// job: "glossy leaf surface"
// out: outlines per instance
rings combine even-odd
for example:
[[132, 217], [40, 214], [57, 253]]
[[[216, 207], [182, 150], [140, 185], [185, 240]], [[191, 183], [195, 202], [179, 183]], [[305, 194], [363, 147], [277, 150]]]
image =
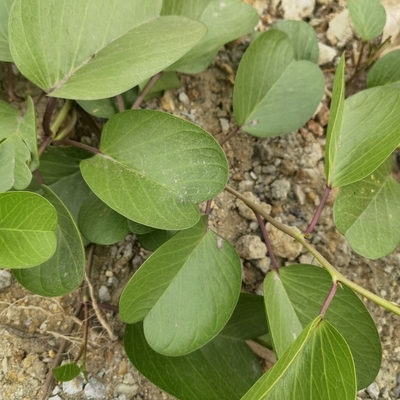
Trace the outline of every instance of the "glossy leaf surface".
[[57, 212], [51, 203], [42, 197], [36, 194], [27, 192], [12, 192], [0, 194], [0, 267], [5, 268], [29, 268], [39, 264], [49, 259], [54, 253], [56, 249], [56, 236], [55, 232], [57, 224]]
[[200, 22], [205, 25], [207, 29], [207, 33], [199, 43], [185, 55], [171, 66], [167, 69], [173, 71], [178, 71], [190, 74], [195, 74], [206, 70], [213, 60], [219, 50], [223, 45], [251, 32], [258, 22], [259, 18], [255, 9], [249, 5], [237, 0], [227, 0], [223, 1], [217, 0], [164, 0], [163, 4], [162, 15], [180, 15]]
[[120, 300], [120, 316], [125, 323], [133, 323], [144, 319], [144, 330], [146, 338], [151, 347], [161, 354], [175, 356], [187, 354], [204, 345], [220, 332], [232, 314], [239, 296], [241, 283], [241, 262], [233, 246], [213, 232], [207, 229], [206, 217], [202, 217], [198, 224], [191, 228], [180, 232], [175, 235], [148, 258], [126, 286]]
[[8, 36], [8, 20], [9, 14], [12, 4], [14, 0], [0, 0], [0, 61], [12, 62], [11, 54], [9, 49]]
[[300, 127], [311, 117], [322, 97], [324, 89], [324, 79], [321, 71], [313, 62], [302, 60], [296, 62], [293, 47], [289, 38], [284, 32], [273, 29], [260, 35], [250, 46], [244, 55], [240, 63], [236, 79], [233, 97], [233, 105], [235, 117], [242, 130], [253, 135], [263, 137], [275, 136], [288, 133]]
[[69, 293], [75, 289], [81, 284], [84, 277], [85, 265], [85, 253], [80, 233], [72, 216], [58, 197], [48, 187], [43, 187], [43, 191], [47, 200], [53, 205], [58, 214], [58, 223], [56, 231], [57, 246], [55, 252], [51, 258], [40, 265], [28, 269], [14, 270], [14, 275], [20, 283], [22, 285], [32, 292], [44, 296], [52, 297], [59, 296]]
[[392, 156], [369, 176], [358, 182], [341, 188], [334, 206], [334, 220], [339, 231], [346, 236], [352, 248], [364, 257], [375, 259], [390, 254], [400, 242], [400, 184], [391, 176], [392, 166]]
[[36, 123], [34, 107], [32, 99], [28, 97], [27, 106], [27, 111], [22, 118], [20, 111], [7, 103], [0, 101], [0, 177], [0, 192], [4, 192], [12, 188], [19, 190], [25, 189], [30, 184], [32, 177], [32, 171], [38, 167], [39, 163], [36, 140]]
[[111, 208], [131, 220], [150, 227], [170, 230], [187, 228], [194, 225], [200, 217], [196, 204], [214, 197], [222, 191], [228, 179], [228, 167], [226, 158], [221, 148], [212, 136], [197, 126], [181, 119], [161, 112], [145, 110], [135, 110], [121, 113], [111, 118], [104, 128], [101, 140], [100, 149], [103, 153], [81, 163], [82, 175], [95, 194]]
[[21, 72], [30, 80], [54, 97], [88, 100], [107, 98], [123, 92], [161, 71], [188, 52], [206, 34], [206, 28], [199, 22], [176, 16], [158, 17], [162, 6], [161, 0], [149, 0], [144, 3], [140, 0], [102, 0], [81, 2], [81, 0], [15, 0], [10, 16], [10, 48], [13, 59]]
[[378, 60], [373, 66], [369, 72], [367, 78], [367, 87], [371, 88], [372, 87], [384, 85], [394, 85], [399, 88], [400, 86], [400, 71], [399, 67], [400, 61], [400, 49], [391, 52], [387, 54]]
[[329, 322], [316, 317], [304, 330], [272, 368], [258, 380], [254, 386], [243, 396], [241, 400], [308, 400], [313, 399], [340, 400], [354, 400], [356, 396], [356, 383], [354, 365], [349, 347], [341, 335]]

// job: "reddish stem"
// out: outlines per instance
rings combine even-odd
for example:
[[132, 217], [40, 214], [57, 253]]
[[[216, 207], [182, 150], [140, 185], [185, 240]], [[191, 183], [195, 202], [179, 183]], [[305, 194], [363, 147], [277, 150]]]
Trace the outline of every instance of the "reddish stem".
[[279, 270], [278, 266], [272, 247], [269, 237], [268, 233], [265, 227], [263, 217], [262, 219], [261, 215], [255, 212], [255, 214], [263, 236], [265, 244], [266, 244], [268, 252], [269, 255], [271, 260], [271, 264], [275, 272], [279, 274]]
[[316, 211], [310, 224], [304, 233], [306, 235], [310, 234], [312, 232], [316, 225], [319, 219], [323, 209], [329, 196], [330, 192], [332, 188], [331, 186], [326, 186], [324, 191], [323, 196]]
[[333, 281], [332, 286], [324, 303], [319, 314], [323, 317], [324, 317], [327, 310], [335, 295], [337, 288], [337, 283]]
[[82, 143], [67, 139], [65, 139], [61, 140], [53, 141], [53, 145], [57, 146], [60, 145], [68, 145], [85, 150], [94, 154], [102, 154], [102, 152], [100, 150], [88, 145], [86, 145]]
[[161, 76], [163, 74], [160, 72], [153, 76], [143, 91], [138, 97], [132, 106], [131, 109], [137, 109], [141, 104], [144, 99], [150, 90], [158, 80]]

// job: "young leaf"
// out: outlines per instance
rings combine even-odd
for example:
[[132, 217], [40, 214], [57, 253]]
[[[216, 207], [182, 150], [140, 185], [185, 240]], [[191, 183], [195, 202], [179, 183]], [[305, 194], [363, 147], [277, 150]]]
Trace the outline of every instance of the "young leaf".
[[124, 239], [129, 232], [128, 225], [126, 218], [114, 211], [98, 198], [94, 193], [90, 193], [83, 203], [79, 213], [78, 220], [79, 228], [84, 237], [93, 243], [107, 245], [115, 243]]
[[231, 316], [239, 296], [241, 283], [241, 262], [233, 246], [213, 232], [207, 229], [207, 217], [202, 217], [197, 225], [189, 229], [179, 232], [150, 256], [126, 286], [120, 300], [120, 316], [125, 323], [133, 323], [144, 319], [144, 330], [146, 338], [152, 348], [161, 354], [175, 356], [186, 354], [198, 349], [218, 334]]
[[58, 225], [56, 231], [57, 245], [56, 250], [52, 257], [47, 261], [35, 267], [29, 269], [13, 270], [14, 274], [20, 284], [32, 292], [44, 296], [52, 297], [66, 294], [77, 288], [83, 280], [85, 268], [85, 253], [80, 233], [73, 218], [65, 206], [57, 196], [48, 188], [44, 186], [43, 191], [47, 199], [54, 207], [57, 211], [58, 215]]
[[52, 370], [54, 376], [57, 381], [61, 382], [65, 382], [70, 381], [77, 377], [82, 371], [81, 369], [75, 362], [71, 362], [60, 366]]
[[11, 62], [13, 61], [9, 48], [8, 37], [8, 22], [9, 14], [12, 4], [14, 0], [0, 0], [0, 61]]
[[388, 158], [400, 143], [400, 114], [398, 110], [400, 106], [400, 90], [393, 86], [378, 86], [358, 93], [345, 100], [344, 113], [341, 132], [336, 143], [336, 155], [334, 164], [330, 164], [331, 176], [331, 183], [333, 187], [341, 187], [358, 181], [369, 175]]
[[373, 66], [369, 72], [367, 78], [367, 87], [369, 88], [382, 85], [393, 85], [399, 88], [400, 86], [400, 70], [398, 67], [400, 63], [400, 49], [391, 52], [387, 54], [378, 60]]
[[199, 22], [176, 16], [158, 17], [162, 4], [161, 0], [147, 0], [144, 8], [142, 0], [104, 0], [85, 2], [78, 0], [16, 0], [10, 14], [9, 34], [11, 54], [17, 66], [26, 77], [54, 97], [88, 100], [107, 98], [123, 92], [137, 85], [144, 80], [161, 71], [188, 52], [206, 34], [206, 28]]
[[0, 194], [0, 268], [29, 268], [39, 264], [49, 259], [54, 253], [56, 249], [56, 236], [55, 232], [57, 224], [57, 213], [54, 207], [45, 199], [37, 194], [26, 192], [12, 192]]
[[391, 253], [400, 242], [400, 184], [391, 176], [392, 164], [392, 157], [389, 157], [380, 167], [367, 177], [360, 181], [344, 187], [340, 191], [334, 206], [334, 220], [339, 231], [346, 236], [352, 248], [364, 257], [375, 259]]
[[315, 32], [311, 25], [303, 21], [280, 20], [275, 23], [272, 28], [286, 33], [290, 40], [294, 50], [294, 56], [295, 60], [307, 60], [318, 64], [319, 53], [318, 40]]
[[183, 72], [189, 74], [195, 74], [206, 70], [213, 60], [220, 48], [225, 44], [243, 36], [251, 32], [258, 22], [259, 18], [255, 9], [249, 5], [237, 0], [227, 0], [223, 1], [217, 0], [165, 0], [163, 4], [162, 15], [181, 15], [198, 21], [205, 25], [207, 29], [207, 33], [202, 40], [185, 55], [168, 68], [166, 70]]
[[382, 32], [386, 22], [386, 13], [385, 9], [379, 0], [348, 0], [347, 5], [351, 19], [358, 34], [365, 41], [369, 41], [379, 36]]
[[288, 133], [300, 127], [311, 117], [322, 97], [324, 90], [324, 80], [322, 72], [315, 64], [308, 61], [295, 61], [293, 48], [288, 37], [285, 33], [273, 29], [260, 35], [250, 46], [244, 55], [239, 66], [233, 96], [233, 106], [236, 119], [242, 130], [253, 135], [263, 137], [269, 137]]
[[131, 220], [150, 227], [169, 230], [184, 229], [194, 225], [200, 219], [199, 210], [195, 204], [212, 198], [222, 191], [228, 178], [228, 167], [226, 158], [221, 148], [212, 136], [197, 126], [181, 119], [161, 112], [146, 110], [134, 110], [118, 114], [111, 118], [104, 127], [100, 147], [103, 153], [81, 163], [81, 169], [83, 177], [95, 194], [111, 208]]
[[23, 118], [19, 111], [7, 103], [0, 101], [0, 158], [1, 162], [0, 167], [0, 192], [4, 192], [12, 188], [19, 190], [25, 189], [31, 181], [32, 177], [31, 171], [37, 169], [39, 162], [36, 139], [36, 124], [34, 107], [32, 99], [29, 97], [27, 101], [27, 110]]
[[304, 330], [272, 368], [258, 380], [254, 386], [243, 396], [241, 400], [308, 400], [313, 399], [336, 400], [354, 400], [356, 396], [356, 382], [354, 364], [350, 350], [345, 340], [340, 334], [329, 322], [316, 317]]
[[266, 332], [266, 323], [261, 296], [250, 295], [242, 293], [232, 316], [221, 333], [208, 343], [199, 349], [185, 356], [173, 357], [167, 357], [156, 352], [147, 344], [143, 331], [142, 322], [126, 326], [124, 341], [125, 350], [130, 360], [138, 370], [150, 380], [165, 391], [182, 400], [239, 400], [244, 393], [249, 389], [262, 374], [258, 360], [244, 341]]
[[[344, 338], [350, 347], [356, 368], [358, 389], [362, 389], [373, 382], [380, 368], [382, 355], [380, 339], [374, 322], [364, 304], [353, 291], [345, 287], [339, 287], [325, 315], [325, 319], [335, 327]], [[321, 268], [310, 265], [293, 265], [279, 269], [280, 276], [287, 294], [302, 326], [306, 327], [320, 312], [322, 306], [331, 288], [332, 280], [328, 272]], [[271, 335], [273, 325], [271, 325], [270, 333]]]
[[137, 238], [141, 246], [147, 250], [152, 251], [156, 250], [173, 236], [179, 231], [157, 230], [144, 234], [137, 234]]
[[325, 151], [325, 167], [326, 181], [328, 185], [331, 185], [331, 170], [333, 165], [335, 165], [336, 158], [338, 147], [338, 143], [342, 128], [344, 110], [345, 92], [345, 58], [343, 54], [337, 67], [333, 84], [332, 97], [327, 131]]

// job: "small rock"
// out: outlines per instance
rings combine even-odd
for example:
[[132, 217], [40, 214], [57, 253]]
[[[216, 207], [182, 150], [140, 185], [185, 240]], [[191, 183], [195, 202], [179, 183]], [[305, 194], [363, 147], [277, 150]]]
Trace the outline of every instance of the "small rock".
[[107, 302], [111, 300], [111, 296], [108, 287], [104, 285], [102, 285], [99, 290], [99, 300], [103, 302]]
[[[257, 219], [254, 213], [242, 200], [238, 199], [236, 201], [236, 205], [238, 209], [239, 213], [242, 217], [252, 221], [257, 221]], [[243, 193], [243, 196], [247, 198], [256, 204], [261, 206], [261, 207], [265, 212], [269, 214], [271, 211], [271, 207], [269, 204], [265, 203], [261, 203], [259, 199], [252, 193], [254, 192], [247, 191]]]
[[322, 126], [320, 124], [313, 120], [310, 120], [307, 124], [308, 129], [316, 135], [318, 136], [322, 136], [324, 132], [324, 130]]
[[[293, 260], [300, 255], [303, 245], [294, 239], [278, 229], [269, 223], [267, 223], [266, 228], [269, 234], [270, 239], [272, 247], [276, 256], [284, 258], [289, 260]], [[297, 229], [300, 234], [300, 232], [297, 228], [291, 227], [293, 229]]]
[[106, 399], [106, 386], [100, 381], [94, 377], [93, 376], [89, 378], [89, 381], [84, 390], [86, 396], [90, 399]]
[[277, 200], [285, 200], [287, 197], [288, 193], [290, 189], [290, 183], [288, 180], [284, 179], [278, 179], [271, 184], [271, 197]]
[[261, 240], [259, 236], [253, 235], [244, 235], [238, 239], [236, 245], [236, 249], [240, 257], [248, 260], [257, 259], [261, 259], [265, 257], [267, 252], [266, 246]]
[[11, 278], [12, 276], [10, 272], [6, 270], [0, 270], [0, 290], [4, 289], [11, 286]]
[[332, 45], [337, 45], [340, 47], [344, 46], [348, 40], [352, 38], [353, 34], [350, 20], [349, 13], [347, 9], [345, 9], [334, 17], [329, 23], [329, 27], [327, 31], [326, 36], [329, 41]]
[[117, 393], [122, 394], [129, 396], [134, 396], [137, 392], [139, 388], [137, 384], [131, 385], [122, 383], [117, 385], [116, 390]]
[[284, 13], [284, 19], [295, 20], [300, 20], [307, 17], [311, 16], [313, 12], [315, 5], [315, 0], [282, 0], [282, 6]]
[[379, 398], [380, 391], [377, 383], [375, 382], [374, 382], [366, 388], [366, 390], [370, 397], [374, 400], [378, 400]]
[[229, 131], [230, 127], [230, 124], [228, 119], [224, 118], [219, 118], [220, 125], [222, 132], [226, 132]]
[[179, 101], [186, 104], [189, 103], [189, 98], [185, 92], [181, 92], [180, 94], [179, 92]]
[[62, 384], [62, 388], [64, 393], [72, 395], [76, 394], [82, 391], [84, 383], [84, 379], [80, 376], [79, 376], [74, 379], [70, 381], [64, 382]]
[[302, 167], [313, 168], [314, 168], [323, 157], [324, 155], [321, 148], [320, 144], [316, 142], [312, 143], [311, 143], [304, 147], [304, 155], [301, 159], [300, 163], [299, 163]]
[[333, 48], [322, 43], [318, 43], [319, 49], [319, 54], [318, 65], [323, 65], [329, 63], [333, 61], [337, 54], [337, 50]]
[[298, 184], [294, 184], [296, 185], [293, 185], [293, 191], [300, 205], [304, 205], [305, 203], [305, 194], [302, 189]]
[[255, 266], [259, 269], [265, 274], [269, 271], [270, 267], [271, 261], [269, 257], [264, 257], [264, 258], [257, 260], [254, 262]]
[[256, 231], [259, 227], [259, 225], [257, 221], [253, 221], [249, 224], [249, 227], [252, 231]]
[[57, 395], [50, 397], [49, 400], [62, 400], [62, 398], [58, 395]]
[[303, 188], [306, 185], [311, 188], [318, 188], [320, 184], [322, 178], [321, 177], [318, 170], [313, 168], [305, 168], [298, 170], [298, 171], [296, 175], [297, 182], [301, 184], [302, 184]]

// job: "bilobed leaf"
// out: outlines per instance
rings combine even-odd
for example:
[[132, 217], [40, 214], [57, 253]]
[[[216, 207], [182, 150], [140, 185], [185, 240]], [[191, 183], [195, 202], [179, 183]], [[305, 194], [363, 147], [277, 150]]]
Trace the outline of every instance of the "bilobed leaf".
[[9, 14], [12, 4], [14, 0], [0, 0], [0, 61], [11, 62], [13, 61], [11, 55], [9, 48], [8, 37], [8, 22]]
[[391, 176], [392, 164], [392, 157], [389, 157], [380, 167], [367, 177], [360, 181], [344, 187], [340, 191], [334, 206], [334, 220], [339, 231], [346, 236], [352, 248], [358, 253], [365, 257], [376, 259], [391, 253], [400, 242], [400, 184]]
[[380, 86], [361, 91], [345, 100], [344, 113], [341, 132], [336, 143], [337, 150], [334, 164], [330, 164], [331, 176], [331, 183], [333, 187], [341, 187], [358, 181], [369, 175], [388, 158], [400, 143], [400, 115], [398, 111], [400, 106], [400, 90], [392, 86]]
[[266, 323], [261, 296], [250, 295], [242, 293], [232, 316], [221, 333], [208, 343], [199, 349], [184, 356], [168, 357], [155, 352], [148, 344], [145, 338], [141, 322], [126, 326], [124, 341], [125, 350], [130, 360], [138, 370], [150, 380], [165, 391], [182, 400], [239, 400], [241, 397], [262, 374], [259, 362], [247, 345], [244, 340], [266, 332]]
[[57, 245], [56, 250], [52, 257], [47, 261], [39, 265], [29, 269], [14, 270], [14, 275], [20, 283], [22, 285], [32, 292], [44, 296], [52, 297], [64, 295], [76, 289], [82, 282], [84, 276], [85, 266], [85, 253], [80, 233], [72, 216], [60, 199], [48, 188], [44, 186], [43, 191], [47, 199], [54, 207], [57, 211], [58, 215], [58, 223], [56, 231]]
[[57, 224], [57, 213], [53, 206], [45, 199], [37, 194], [26, 192], [12, 192], [0, 194], [0, 268], [29, 268], [39, 264], [49, 259], [54, 253], [56, 249], [56, 236], [55, 232]]
[[124, 239], [129, 232], [127, 219], [110, 208], [93, 193], [91, 193], [85, 200], [79, 212], [78, 220], [79, 228], [84, 237], [93, 243], [107, 245], [115, 243]]
[[0, 101], [0, 177], [0, 192], [4, 192], [12, 188], [19, 190], [25, 189], [31, 181], [32, 177], [32, 171], [38, 167], [39, 161], [37, 150], [36, 127], [35, 113], [32, 99], [29, 97], [27, 101], [27, 110], [23, 118], [19, 111], [7, 103]]
[[185, 54], [205, 35], [206, 29], [201, 23], [177, 16], [159, 17], [162, 4], [162, 0], [147, 0], [144, 5], [143, 0], [100, 0], [96, 1], [66, 0], [15, 0], [10, 15], [9, 33], [11, 54], [19, 70], [30, 80], [54, 97], [88, 100], [107, 98], [123, 92], [137, 85], [144, 80], [163, 70]]
[[144, 319], [144, 332], [149, 345], [160, 354], [175, 356], [187, 354], [201, 347], [218, 334], [231, 316], [239, 297], [241, 282], [241, 262], [233, 246], [213, 232], [207, 229], [207, 217], [202, 217], [198, 224], [191, 228], [180, 232], [175, 235], [148, 258], [126, 286], [120, 300], [120, 316], [125, 323], [133, 323]]
[[329, 186], [331, 183], [331, 171], [332, 165], [335, 165], [336, 158], [338, 147], [338, 143], [342, 128], [345, 96], [345, 58], [343, 54], [336, 70], [333, 86], [332, 97], [327, 132], [325, 151], [325, 167], [326, 181]]
[[284, 285], [278, 273], [271, 271], [264, 280], [263, 290], [270, 337], [277, 358], [280, 358], [293, 341], [298, 337], [303, 330], [303, 327], [297, 315], [291, 300], [286, 292]]
[[161, 112], [146, 110], [134, 110], [114, 115], [105, 125], [101, 140], [100, 149], [103, 153], [81, 163], [81, 169], [83, 177], [95, 194], [110, 207], [127, 218], [144, 225], [161, 229], [173, 230], [184, 229], [194, 225], [199, 219], [200, 215], [196, 204], [214, 197], [222, 191], [228, 178], [228, 168], [226, 158], [221, 148], [212, 136], [197, 126], [181, 119]]
[[378, 60], [373, 66], [369, 72], [367, 78], [367, 87], [369, 88], [377, 86], [386, 85], [393, 85], [399, 88], [400, 86], [400, 70], [399, 66], [400, 62], [400, 49], [391, 52], [387, 54]]
[[321, 71], [313, 62], [302, 60], [297, 62], [294, 57], [294, 51], [289, 38], [284, 32], [273, 29], [260, 35], [250, 46], [241, 60], [237, 74], [233, 97], [233, 106], [236, 119], [242, 130], [253, 135], [263, 137], [275, 136], [291, 132], [304, 124], [312, 115], [321, 100], [324, 89], [324, 79]]
[[297, 339], [290, 346], [283, 355], [271, 369], [259, 379], [253, 387], [243, 396], [241, 400], [308, 400], [313, 399], [336, 400], [354, 400], [356, 396], [356, 382], [354, 364], [350, 350], [345, 340], [335, 328], [327, 321], [317, 317], [308, 325]]
[[[346, 287], [338, 287], [335, 295], [325, 315], [325, 319], [331, 323], [345, 339], [349, 346], [355, 363], [358, 389], [364, 388], [373, 382], [380, 368], [382, 355], [380, 339], [374, 322], [365, 306], [355, 293]], [[332, 279], [327, 271], [316, 266], [310, 265], [294, 265], [280, 268], [280, 276], [286, 292], [303, 327], [307, 326], [320, 312], [322, 306], [332, 286]]]
[[294, 58], [297, 60], [307, 60], [316, 63], [318, 62], [319, 54], [318, 40], [315, 32], [311, 25], [303, 21], [279, 20], [271, 28], [279, 30], [287, 34], [290, 40], [294, 50]]
[[[165, 0], [163, 6], [162, 15], [181, 15], [198, 21], [205, 25], [207, 29], [207, 33], [202, 40], [198, 43], [185, 55], [168, 68], [167, 70], [183, 72], [189, 74], [199, 73], [207, 69], [222, 46], [227, 43], [243, 36], [251, 32], [257, 24], [259, 19], [258, 15], [255, 9], [249, 5], [239, 0], [227, 0], [223, 1], [217, 0]], [[181, 3], [188, 3], [184, 5]]]
[[143, 234], [137, 234], [137, 238], [141, 246], [147, 250], [152, 251], [156, 250], [173, 236], [179, 231], [161, 230], [157, 229], [150, 232]]
[[386, 13], [385, 9], [379, 0], [348, 0], [347, 5], [351, 19], [358, 34], [365, 41], [369, 41], [375, 38], [382, 33], [384, 27], [386, 22]]
[[62, 382], [66, 382], [72, 380], [78, 376], [82, 371], [80, 367], [74, 362], [71, 362], [58, 367], [53, 369], [52, 371], [54, 376], [57, 381]]

